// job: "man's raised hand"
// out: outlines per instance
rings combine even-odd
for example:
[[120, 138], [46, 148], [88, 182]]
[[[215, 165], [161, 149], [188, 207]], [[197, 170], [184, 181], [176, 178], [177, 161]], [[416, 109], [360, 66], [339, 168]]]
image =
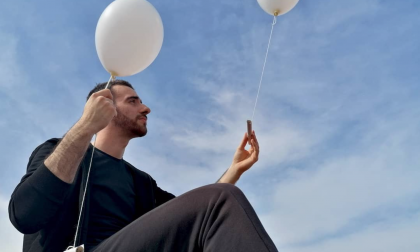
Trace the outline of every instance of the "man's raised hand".
[[250, 142], [251, 146], [249, 150], [245, 149], [246, 145], [248, 142], [248, 137], [246, 132], [241, 143], [238, 147], [233, 158], [233, 161], [231, 167], [233, 169], [240, 174], [242, 174], [250, 168], [258, 161], [259, 155], [259, 145], [256, 136], [255, 131], [253, 131], [251, 135], [251, 140]]
[[113, 101], [113, 95], [109, 89], [104, 89], [92, 94], [88, 100], [85, 105], [83, 114], [79, 122], [86, 131], [91, 134], [95, 134], [107, 126], [109, 123], [117, 113], [115, 105]]

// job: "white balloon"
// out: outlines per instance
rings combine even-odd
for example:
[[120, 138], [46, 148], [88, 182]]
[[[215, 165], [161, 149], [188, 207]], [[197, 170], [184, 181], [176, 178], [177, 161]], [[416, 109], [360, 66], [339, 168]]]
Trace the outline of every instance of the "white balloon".
[[159, 53], [162, 46], [164, 32], [161, 18], [154, 6], [145, 0], [116, 0], [109, 5], [104, 11], [100, 17], [96, 29], [95, 40], [96, 48], [99, 58], [104, 68], [110, 73], [115, 76], [126, 76], [133, 75], [147, 68], [155, 59]]
[[282, 15], [288, 12], [295, 7], [299, 0], [257, 0], [261, 8], [266, 12], [271, 15], [275, 15], [277, 12], [277, 15]]

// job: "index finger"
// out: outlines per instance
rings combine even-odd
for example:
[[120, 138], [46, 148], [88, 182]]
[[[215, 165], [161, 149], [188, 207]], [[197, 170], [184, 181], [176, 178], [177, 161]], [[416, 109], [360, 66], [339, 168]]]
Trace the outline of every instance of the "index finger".
[[102, 96], [107, 98], [113, 100], [113, 96], [111, 90], [109, 89], [105, 89], [101, 90], [95, 93], [99, 96]]
[[248, 141], [248, 133], [245, 133], [241, 143], [238, 148], [239, 149], [244, 149]]
[[258, 139], [257, 139], [255, 131], [253, 131], [253, 137], [255, 141], [257, 147], [259, 148], [259, 146]]

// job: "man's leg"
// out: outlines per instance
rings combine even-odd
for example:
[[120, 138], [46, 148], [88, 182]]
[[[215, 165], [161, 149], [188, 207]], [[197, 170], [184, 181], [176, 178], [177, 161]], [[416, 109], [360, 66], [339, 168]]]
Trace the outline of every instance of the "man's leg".
[[162, 252], [177, 251], [190, 251], [220, 252], [227, 251], [254, 252], [277, 251], [276, 247], [266, 232], [252, 207], [240, 189], [232, 185], [219, 183], [198, 188], [188, 192], [145, 214], [117, 233], [100, 244], [93, 252], [122, 251], [126, 252], [151, 251]]

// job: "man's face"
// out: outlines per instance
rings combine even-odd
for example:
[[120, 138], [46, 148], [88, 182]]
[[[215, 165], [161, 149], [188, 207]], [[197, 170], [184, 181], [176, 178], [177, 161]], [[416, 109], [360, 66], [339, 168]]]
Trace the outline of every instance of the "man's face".
[[141, 137], [147, 135], [147, 116], [151, 111], [147, 106], [142, 103], [142, 101], [134, 90], [128, 87], [120, 85], [112, 86], [112, 91], [115, 105], [117, 110], [117, 116], [113, 118], [112, 123], [117, 126], [124, 130], [131, 137]]

